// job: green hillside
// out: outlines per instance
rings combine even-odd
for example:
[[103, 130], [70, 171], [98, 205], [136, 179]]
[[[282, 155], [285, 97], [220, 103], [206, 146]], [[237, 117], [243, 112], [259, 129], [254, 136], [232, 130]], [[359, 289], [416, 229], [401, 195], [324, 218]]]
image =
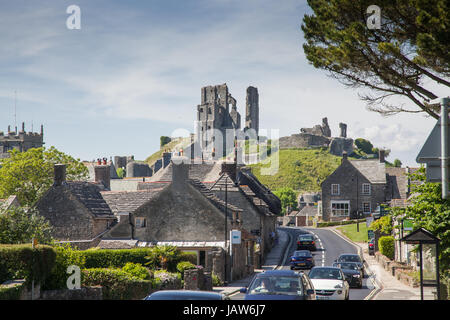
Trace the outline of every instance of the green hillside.
[[[262, 166], [269, 167], [269, 164], [262, 164], [250, 165], [253, 173], [260, 181], [272, 190], [276, 190], [282, 187], [289, 187], [298, 192], [313, 191], [320, 191], [320, 183], [340, 165], [341, 161], [341, 157], [331, 155], [327, 148], [311, 149], [283, 149], [279, 150], [279, 168], [277, 173], [273, 175], [261, 175], [260, 171]], [[277, 154], [269, 156], [269, 160]]]
[[146, 161], [149, 165], [153, 165], [155, 161], [161, 158], [165, 150], [172, 151], [177, 151], [181, 148], [184, 148], [189, 145], [190, 142], [190, 138], [174, 138], [173, 140], [168, 143], [164, 145], [161, 149], [157, 151], [148, 157], [146, 158], [145, 163]]

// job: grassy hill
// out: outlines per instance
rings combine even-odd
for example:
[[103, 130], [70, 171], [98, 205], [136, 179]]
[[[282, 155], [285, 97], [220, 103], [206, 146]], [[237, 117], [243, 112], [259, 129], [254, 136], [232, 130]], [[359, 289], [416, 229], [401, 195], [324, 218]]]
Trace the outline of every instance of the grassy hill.
[[[262, 164], [250, 165], [253, 173], [260, 181], [272, 190], [276, 190], [282, 187], [289, 187], [298, 192], [313, 191], [320, 191], [320, 183], [340, 165], [341, 161], [341, 157], [331, 155], [327, 148], [311, 149], [296, 149], [282, 149], [278, 151], [279, 155], [279, 167], [278, 172], [274, 175], [261, 175], [260, 171], [262, 166], [269, 167], [269, 164]], [[274, 157], [276, 153], [268, 158]]]
[[165, 150], [172, 151], [176, 151], [187, 146], [190, 142], [190, 138], [174, 138], [169, 143], [165, 144], [162, 148], [146, 158], [145, 162], [151, 165], [157, 160], [163, 157], [162, 156], [162, 155]]

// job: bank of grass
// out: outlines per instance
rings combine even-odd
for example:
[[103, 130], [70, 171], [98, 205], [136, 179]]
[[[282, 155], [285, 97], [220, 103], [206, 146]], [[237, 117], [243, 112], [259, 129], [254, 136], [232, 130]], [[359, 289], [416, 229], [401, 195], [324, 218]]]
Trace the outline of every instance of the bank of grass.
[[274, 175], [261, 175], [261, 167], [269, 167], [271, 163], [267, 164], [260, 163], [250, 166], [254, 175], [259, 179], [259, 181], [268, 187], [272, 190], [276, 190], [282, 187], [289, 187], [297, 192], [302, 191], [306, 191], [317, 192], [321, 190], [320, 185], [341, 163], [341, 157], [335, 156], [330, 154], [328, 148], [317, 148], [311, 149], [296, 148], [292, 149], [282, 149], [272, 154], [267, 160], [272, 161], [274, 156], [279, 156], [278, 169]]
[[157, 151], [145, 159], [145, 162], [151, 166], [152, 165], [159, 159], [161, 159], [163, 154], [165, 150], [172, 151], [179, 151], [180, 148], [184, 148], [189, 145], [190, 138], [174, 138], [172, 141], [166, 144]]
[[368, 232], [367, 234], [368, 229], [366, 223], [364, 222], [360, 222], [359, 225], [359, 233], [357, 230], [357, 224], [351, 224], [339, 227], [336, 228], [341, 231], [344, 235], [354, 242], [367, 242], [368, 240]]

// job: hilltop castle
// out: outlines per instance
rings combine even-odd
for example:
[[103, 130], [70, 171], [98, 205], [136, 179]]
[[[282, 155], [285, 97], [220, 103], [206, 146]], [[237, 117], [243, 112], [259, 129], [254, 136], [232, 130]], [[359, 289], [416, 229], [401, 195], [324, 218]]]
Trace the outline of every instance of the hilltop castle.
[[0, 130], [0, 158], [8, 158], [9, 156], [8, 151], [13, 150], [17, 150], [21, 152], [27, 151], [29, 149], [42, 147], [44, 143], [43, 140], [43, 125], [41, 125], [41, 129], [40, 133], [34, 132], [25, 132], [25, 124], [23, 121], [22, 126], [22, 130], [18, 132], [15, 126], [15, 131], [11, 131], [11, 126], [8, 126], [8, 130], [6, 135]]
[[[196, 131], [197, 141], [202, 151], [202, 156], [206, 159], [211, 159], [225, 156], [234, 146], [234, 138], [240, 136], [242, 132], [241, 127], [241, 116], [237, 109], [237, 101], [229, 92], [226, 84], [220, 85], [201, 87], [201, 104], [197, 106], [197, 126]], [[248, 135], [257, 139], [259, 131], [259, 97], [257, 88], [251, 86], [247, 88], [246, 101], [246, 112], [244, 132], [248, 132]], [[230, 136], [226, 134], [227, 130], [235, 132]], [[217, 140], [219, 134], [223, 135]]]

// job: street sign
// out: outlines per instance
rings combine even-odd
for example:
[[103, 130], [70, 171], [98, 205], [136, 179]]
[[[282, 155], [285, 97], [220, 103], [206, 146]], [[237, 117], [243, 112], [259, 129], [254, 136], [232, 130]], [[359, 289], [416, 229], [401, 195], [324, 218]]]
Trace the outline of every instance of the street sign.
[[230, 233], [231, 244], [241, 244], [241, 231], [239, 230], [231, 230]]
[[373, 230], [368, 230], [368, 238], [369, 240], [375, 237], [374, 232]]
[[406, 231], [413, 231], [413, 220], [409, 219], [404, 219], [403, 222], [403, 230]]

